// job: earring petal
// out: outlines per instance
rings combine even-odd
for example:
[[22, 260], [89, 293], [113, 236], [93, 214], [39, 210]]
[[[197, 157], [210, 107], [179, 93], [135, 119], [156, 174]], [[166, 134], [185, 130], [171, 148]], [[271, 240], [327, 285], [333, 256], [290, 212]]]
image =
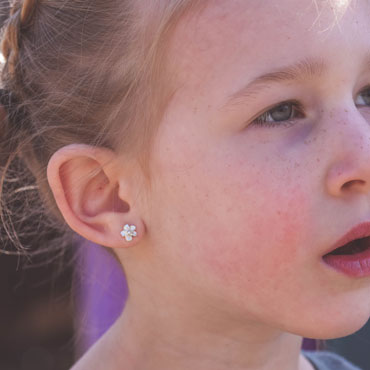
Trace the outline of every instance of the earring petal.
[[125, 225], [124, 225], [123, 229], [120, 233], [122, 237], [124, 237], [126, 241], [132, 241], [133, 237], [137, 236], [136, 227], [135, 225], [131, 225], [127, 224]]

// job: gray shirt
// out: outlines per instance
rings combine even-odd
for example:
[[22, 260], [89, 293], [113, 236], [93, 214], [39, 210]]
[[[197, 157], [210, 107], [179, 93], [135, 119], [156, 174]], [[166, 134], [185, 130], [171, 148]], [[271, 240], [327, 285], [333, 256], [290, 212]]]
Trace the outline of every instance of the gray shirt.
[[327, 351], [301, 351], [304, 355], [313, 365], [316, 370], [361, 370], [360, 368], [350, 363], [349, 361], [335, 353]]

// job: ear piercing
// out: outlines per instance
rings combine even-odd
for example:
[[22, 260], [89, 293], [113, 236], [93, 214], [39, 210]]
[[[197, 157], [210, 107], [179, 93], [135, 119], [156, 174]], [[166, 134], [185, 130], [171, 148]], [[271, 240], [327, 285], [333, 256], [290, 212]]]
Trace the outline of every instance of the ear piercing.
[[137, 236], [136, 227], [135, 225], [131, 225], [128, 224], [124, 225], [123, 229], [120, 234], [122, 234], [120, 235], [126, 239], [127, 242], [132, 241], [133, 237], [135, 237]]

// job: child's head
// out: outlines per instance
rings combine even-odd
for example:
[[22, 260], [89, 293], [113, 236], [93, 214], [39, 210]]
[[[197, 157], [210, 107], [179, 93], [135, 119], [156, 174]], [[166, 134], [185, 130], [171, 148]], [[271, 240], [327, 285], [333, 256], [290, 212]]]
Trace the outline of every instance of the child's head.
[[[25, 150], [29, 164], [43, 173], [48, 165], [48, 180], [61, 213], [71, 228], [88, 239], [114, 249], [126, 271], [132, 302], [143, 311], [149, 308], [139, 304], [146, 297], [158, 307], [166, 307], [166, 321], [177, 320], [180, 311], [184, 320], [196, 319], [200, 327], [242, 330], [246, 327], [264, 337], [261, 327], [318, 338], [338, 337], [360, 329], [370, 314], [370, 288], [368, 278], [352, 278], [329, 267], [322, 258], [342, 235], [354, 226], [369, 219], [370, 167], [370, 67], [370, 10], [368, 1], [240, 0], [202, 2], [170, 1], [122, 2], [36, 2], [30, 19], [19, 28], [16, 37], [8, 32], [4, 49], [10, 63], [5, 71], [5, 86], [14, 92], [29, 110], [29, 130], [36, 134]], [[138, 236], [129, 243], [120, 236], [124, 224], [137, 225]], [[142, 163], [141, 150], [146, 154], [150, 186]], [[10, 26], [19, 27], [21, 13], [15, 13]]]

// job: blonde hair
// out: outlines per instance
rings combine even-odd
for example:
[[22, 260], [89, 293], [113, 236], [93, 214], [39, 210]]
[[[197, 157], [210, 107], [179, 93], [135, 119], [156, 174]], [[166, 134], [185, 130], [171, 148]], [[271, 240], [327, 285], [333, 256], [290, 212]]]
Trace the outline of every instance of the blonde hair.
[[[2, 76], [2, 85], [9, 95], [10, 105], [1, 126], [0, 164], [2, 168], [1, 179], [2, 219], [7, 235], [14, 235], [15, 228], [9, 223], [7, 197], [10, 193], [19, 195], [21, 189], [26, 190], [27, 197], [38, 190], [45, 203], [59, 215], [46, 180], [46, 166], [52, 154], [60, 148], [71, 143], [81, 143], [123, 151], [128, 156], [137, 156], [143, 168], [147, 168], [150, 144], [171, 95], [171, 88], [164, 83], [166, 59], [166, 45], [178, 20], [186, 13], [206, 2], [201, 0], [46, 0], [15, 0], [11, 7], [10, 15], [3, 29], [2, 50], [5, 60]], [[24, 213], [31, 210], [23, 209], [16, 212], [22, 214], [22, 228], [25, 224]], [[36, 186], [29, 179], [32, 173]], [[5, 184], [11, 184], [11, 193]]]

